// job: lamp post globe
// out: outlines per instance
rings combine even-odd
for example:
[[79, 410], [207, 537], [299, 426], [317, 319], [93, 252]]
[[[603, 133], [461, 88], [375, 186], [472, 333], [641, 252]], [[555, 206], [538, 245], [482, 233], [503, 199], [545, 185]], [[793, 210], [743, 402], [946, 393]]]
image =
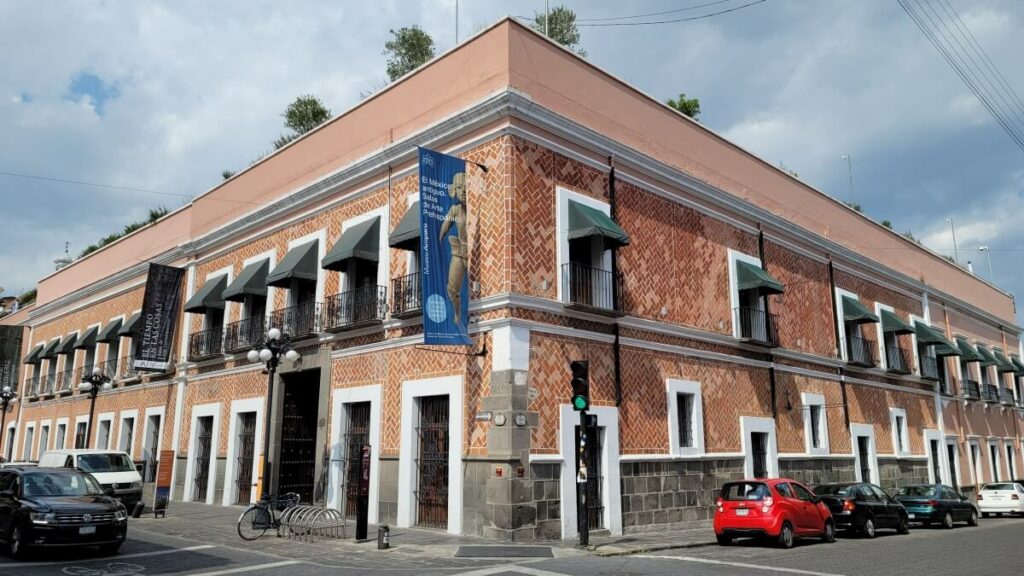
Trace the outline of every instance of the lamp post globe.
[[259, 353], [259, 359], [264, 362], [269, 362], [274, 356], [273, 351], [268, 348], [263, 348]]
[[86, 393], [90, 392], [92, 390], [93, 386], [91, 383], [86, 381], [79, 384], [79, 390]]
[[266, 339], [247, 353], [247, 359], [251, 362], [261, 362], [265, 364], [268, 379], [266, 424], [264, 428], [262, 479], [262, 499], [269, 499], [274, 490], [271, 484], [272, 474], [270, 468], [271, 464], [269, 456], [273, 448], [271, 444], [271, 428], [270, 424], [273, 420], [271, 414], [274, 395], [274, 383], [276, 371], [282, 356], [293, 363], [301, 357], [300, 353], [291, 347], [290, 338], [275, 326], [267, 330]]
[[271, 327], [268, 332], [267, 335], [270, 340], [276, 340], [280, 339], [281, 335], [281, 331], [275, 327]]
[[254, 363], [260, 360], [260, 355], [258, 351], [254, 349], [249, 351], [247, 355], [248, 362]]
[[285, 358], [290, 361], [293, 362], [297, 361], [301, 356], [296, 350], [292, 349], [285, 352]]

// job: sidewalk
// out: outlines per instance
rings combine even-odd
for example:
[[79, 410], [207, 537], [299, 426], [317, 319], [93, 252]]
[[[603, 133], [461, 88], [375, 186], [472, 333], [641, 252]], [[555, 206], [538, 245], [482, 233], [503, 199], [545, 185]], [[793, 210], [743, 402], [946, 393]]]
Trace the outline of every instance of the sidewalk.
[[275, 537], [272, 532], [253, 542], [242, 541], [237, 532], [237, 521], [244, 508], [171, 501], [166, 518], [154, 518], [151, 512], [129, 522], [129, 538], [134, 530], [152, 535], [172, 537], [230, 548], [240, 548], [285, 558], [306, 560], [330, 566], [362, 567], [370, 570], [392, 567], [431, 569], [458, 566], [478, 566], [479, 558], [460, 558], [455, 555], [461, 546], [489, 546], [495, 548], [494, 558], [508, 557], [540, 548], [557, 558], [593, 554], [604, 556], [615, 556], [705, 545], [714, 540], [710, 529], [678, 530], [620, 536], [594, 536], [587, 548], [577, 547], [573, 541], [538, 542], [526, 545], [504, 544], [467, 536], [454, 536], [438, 530], [392, 527], [390, 533], [390, 550], [378, 550], [376, 542], [377, 527], [371, 525], [368, 530], [369, 541], [354, 541], [354, 521], [348, 524], [348, 539], [322, 539], [312, 542]]

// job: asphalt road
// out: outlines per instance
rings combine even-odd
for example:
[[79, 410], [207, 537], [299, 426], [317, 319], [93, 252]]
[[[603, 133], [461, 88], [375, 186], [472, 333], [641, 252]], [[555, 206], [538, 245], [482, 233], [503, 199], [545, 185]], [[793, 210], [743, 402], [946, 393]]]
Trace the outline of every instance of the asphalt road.
[[727, 547], [714, 546], [612, 558], [580, 554], [540, 560], [453, 559], [447, 566], [444, 562], [415, 566], [396, 554], [393, 562], [371, 568], [327, 561], [327, 557], [287, 557], [261, 552], [258, 548], [212, 544], [142, 531], [130, 531], [131, 537], [117, 556], [103, 557], [92, 551], [47, 551], [26, 562], [15, 562], [4, 556], [0, 557], [0, 576], [19, 575], [118, 576], [172, 574], [195, 576], [216, 576], [234, 574], [289, 576], [386, 574], [391, 575], [497, 576], [698, 575], [702, 576], [794, 574], [817, 575], [913, 575], [1015, 574], [1024, 566], [1024, 519], [989, 519], [976, 528], [959, 527], [954, 530], [916, 528], [907, 536], [882, 533], [874, 540], [842, 537], [834, 545], [807, 541], [788, 551], [750, 542]]

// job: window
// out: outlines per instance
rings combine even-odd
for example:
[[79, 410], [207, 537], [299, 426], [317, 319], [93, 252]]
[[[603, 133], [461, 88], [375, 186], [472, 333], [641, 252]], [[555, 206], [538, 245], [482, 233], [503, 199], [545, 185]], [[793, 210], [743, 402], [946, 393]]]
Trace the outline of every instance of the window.
[[673, 379], [667, 379], [666, 384], [668, 410], [669, 454], [677, 456], [687, 456], [704, 454], [704, 429], [701, 390], [700, 383]]
[[800, 396], [803, 408], [805, 447], [808, 454], [825, 455], [829, 453], [829, 443], [825, 405], [825, 397], [820, 394], [804, 392]]
[[82, 449], [86, 448], [87, 444], [87, 422], [78, 422], [76, 426], [75, 449]]
[[39, 442], [38, 453], [40, 457], [48, 448], [49, 437], [50, 429], [50, 425], [43, 425], [40, 429]]
[[66, 432], [67, 424], [58, 424], [56, 431], [54, 447], [56, 449], [61, 449], [65, 448]]
[[629, 236], [610, 216], [610, 207], [607, 203], [558, 187], [556, 191], [557, 200], [556, 205], [556, 259], [560, 280], [557, 285], [559, 299], [568, 305], [601, 310], [613, 310], [622, 304], [617, 299], [621, 288], [620, 277], [612, 277], [612, 254], [620, 247], [629, 244]]
[[999, 453], [997, 444], [994, 440], [989, 442], [991, 479], [997, 482], [1001, 481], [1000, 474]]
[[790, 485], [793, 491], [796, 495], [796, 498], [805, 501], [809, 501], [813, 500], [813, 496], [806, 488], [799, 484], [794, 483]]
[[111, 431], [111, 424], [112, 422], [109, 418], [104, 420], [100, 420], [96, 443], [96, 447], [100, 449], [108, 449]]
[[25, 439], [23, 447], [23, 461], [30, 461], [32, 457], [32, 450], [35, 437], [35, 431], [34, 426], [27, 426], [25, 433]]
[[776, 489], [782, 497], [791, 498], [796, 498], [790, 484], [786, 483], [781, 483], [776, 485]]
[[977, 442], [972, 441], [970, 445], [971, 459], [972, 471], [976, 483], [983, 483], [983, 471], [981, 465], [981, 452], [980, 447]]
[[122, 419], [118, 444], [119, 449], [131, 455], [134, 444], [133, 436], [135, 421], [135, 417], [127, 417]]
[[878, 501], [883, 502], [887, 502], [891, 500], [887, 493], [883, 491], [880, 487], [873, 485], [868, 485], [866, 488], [870, 489], [874, 494]]
[[905, 410], [901, 408], [890, 408], [891, 424], [893, 440], [893, 449], [896, 456], [909, 454], [909, 436], [907, 426], [907, 419]]
[[1006, 452], [1006, 458], [1009, 478], [1014, 478], [1016, 473], [1014, 448], [1011, 440], [1004, 440], [1004, 444]]

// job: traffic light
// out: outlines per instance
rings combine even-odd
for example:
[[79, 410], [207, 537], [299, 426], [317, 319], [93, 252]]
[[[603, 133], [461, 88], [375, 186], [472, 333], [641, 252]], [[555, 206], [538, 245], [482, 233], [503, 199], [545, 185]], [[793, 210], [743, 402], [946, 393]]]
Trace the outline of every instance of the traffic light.
[[578, 360], [570, 363], [570, 368], [572, 375], [571, 385], [572, 389], [572, 397], [571, 402], [574, 410], [579, 411], [583, 411], [589, 409], [590, 405], [589, 390], [588, 361], [584, 360]]

